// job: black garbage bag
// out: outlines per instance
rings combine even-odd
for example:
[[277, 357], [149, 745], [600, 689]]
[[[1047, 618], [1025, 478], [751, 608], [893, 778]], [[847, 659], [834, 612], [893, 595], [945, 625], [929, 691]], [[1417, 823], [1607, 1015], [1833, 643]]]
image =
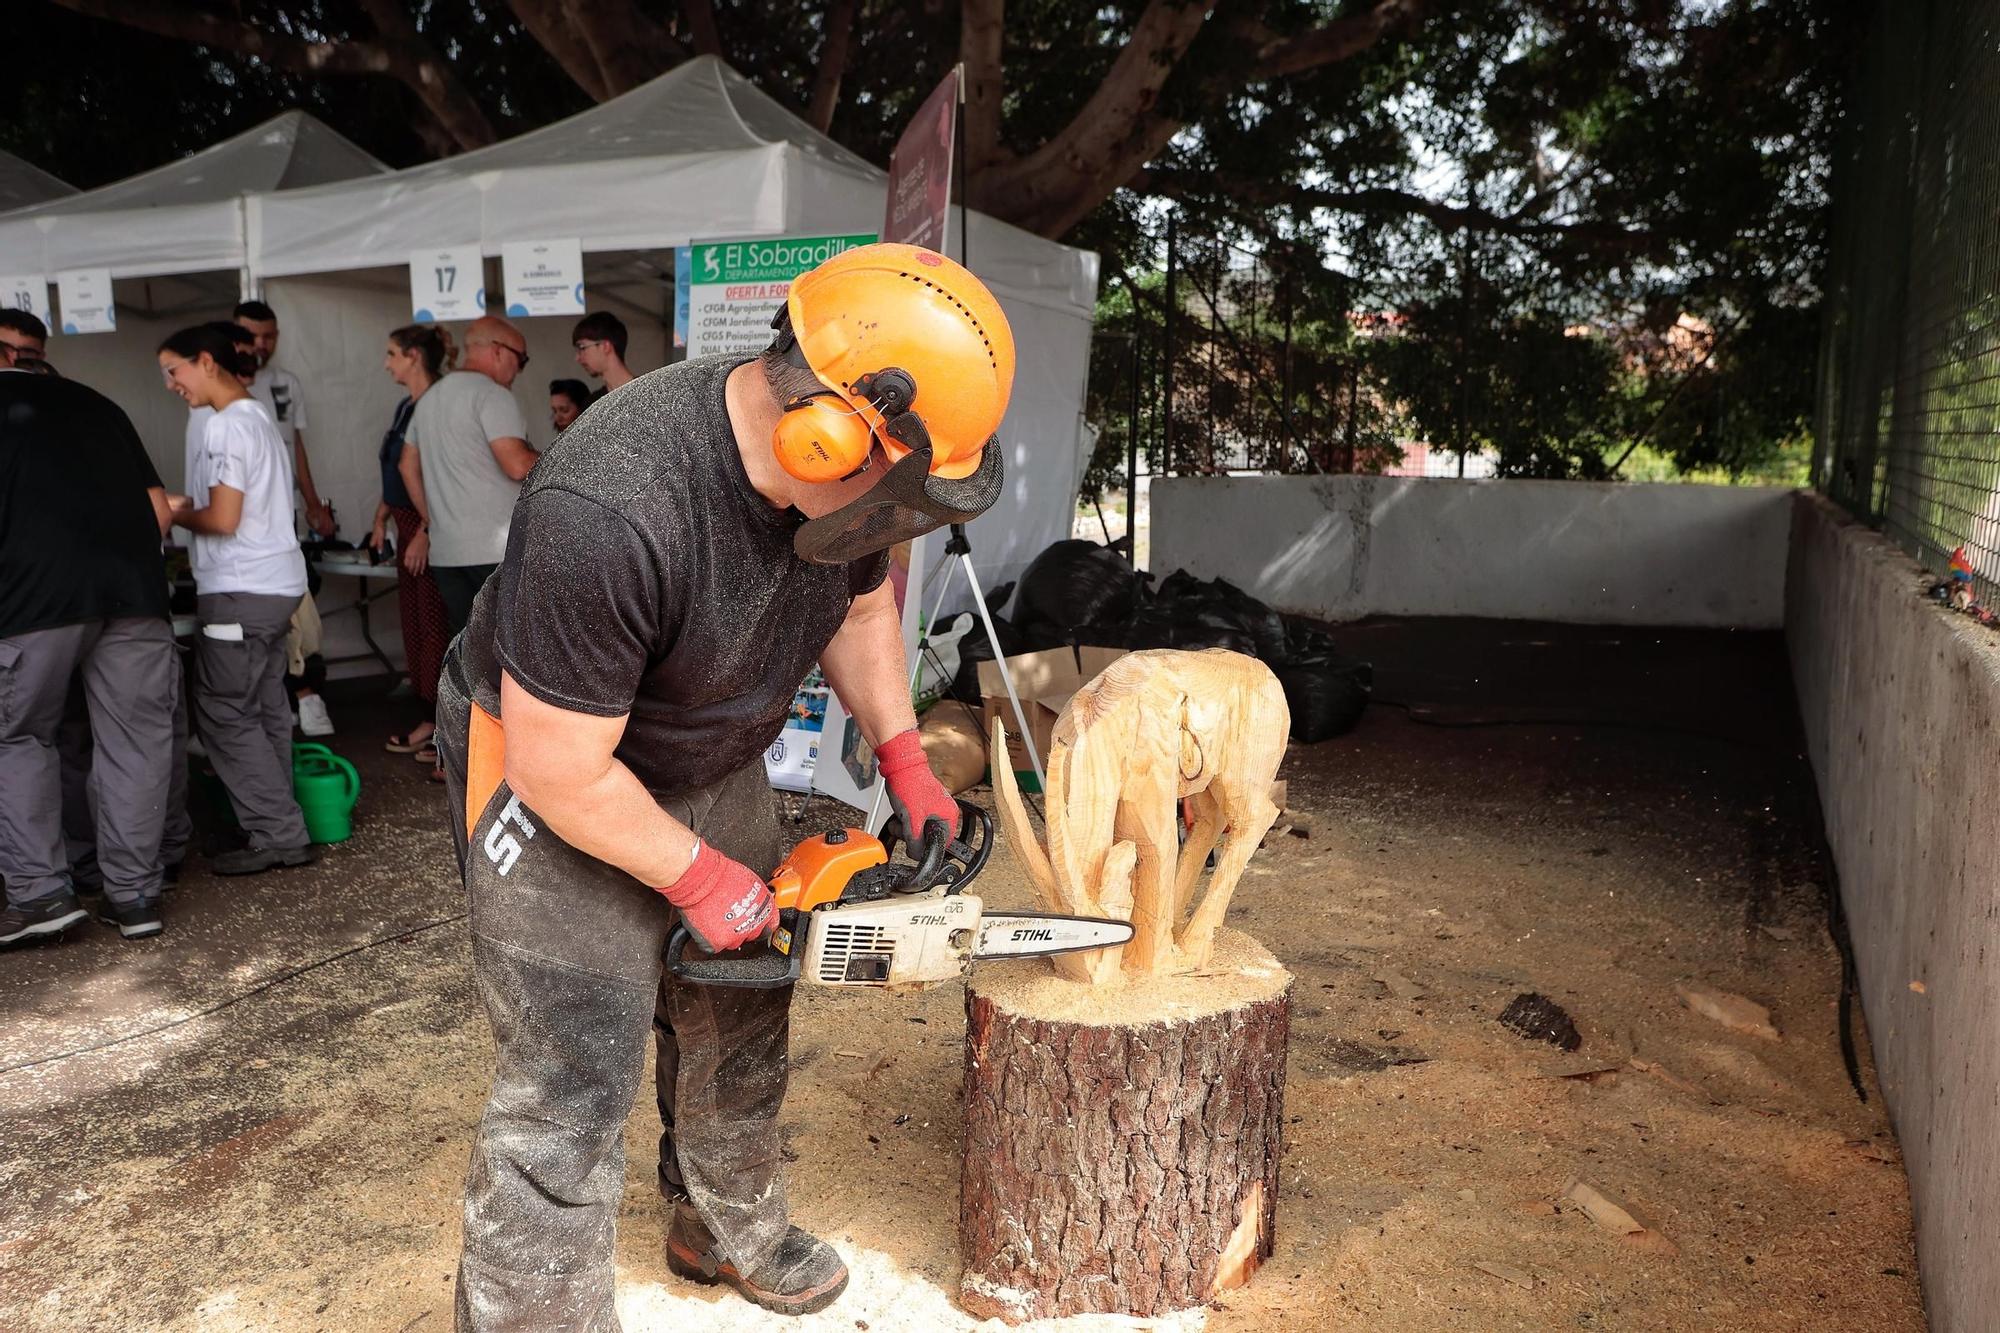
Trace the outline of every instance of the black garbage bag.
[[1147, 645], [1184, 647], [1221, 646], [1252, 655], [1274, 665], [1287, 659], [1286, 628], [1282, 617], [1270, 607], [1223, 579], [1203, 580], [1178, 569], [1161, 583], [1145, 606], [1148, 611], [1160, 613], [1187, 629], [1191, 642]]
[[[960, 700], [977, 707], [983, 698], [978, 679], [978, 667], [981, 662], [993, 660], [995, 656], [993, 644], [986, 632], [984, 623], [975, 621], [974, 627], [959, 641], [960, 667], [946, 693], [947, 697]], [[995, 613], [992, 617], [995, 631], [999, 637], [1001, 652], [1009, 657], [1028, 650], [1013, 622]]]
[[1316, 743], [1352, 730], [1366, 709], [1372, 687], [1372, 668], [1368, 663], [1350, 662], [1311, 662], [1282, 665], [1275, 670], [1291, 715], [1291, 739], [1304, 743]]
[[1069, 539], [1053, 543], [1037, 556], [1020, 578], [1012, 614], [1027, 641], [1045, 646], [1077, 641], [1074, 636], [1085, 627], [1122, 623], [1130, 614], [1139, 581], [1129, 560], [1120, 552], [1087, 540]]
[[1168, 603], [1154, 602], [1138, 608], [1122, 627], [1122, 638], [1115, 645], [1134, 650], [1153, 648], [1188, 649], [1221, 648], [1256, 656], [1256, 642], [1235, 619], [1187, 602]]

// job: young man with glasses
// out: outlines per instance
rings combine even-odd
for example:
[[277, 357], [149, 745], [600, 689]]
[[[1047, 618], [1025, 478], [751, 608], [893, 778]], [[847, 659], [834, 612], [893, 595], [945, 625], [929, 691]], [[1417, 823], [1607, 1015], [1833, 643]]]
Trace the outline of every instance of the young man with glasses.
[[47, 329], [41, 320], [31, 312], [15, 309], [0, 309], [0, 368], [12, 368], [38, 372], [46, 364]]
[[424, 525], [402, 553], [405, 566], [414, 574], [430, 568], [445, 607], [449, 637], [464, 629], [477, 591], [504, 556], [513, 506], [521, 485], [540, 456], [528, 443], [525, 419], [509, 388], [530, 361], [523, 334], [506, 320], [488, 315], [473, 322], [466, 334], [464, 368], [442, 377], [419, 399], [407, 430], [399, 470]]
[[590, 377], [603, 381], [603, 394], [614, 391], [636, 378], [624, 361], [628, 343], [628, 333], [625, 325], [612, 313], [599, 311], [589, 313], [573, 327], [572, 342], [576, 361]]

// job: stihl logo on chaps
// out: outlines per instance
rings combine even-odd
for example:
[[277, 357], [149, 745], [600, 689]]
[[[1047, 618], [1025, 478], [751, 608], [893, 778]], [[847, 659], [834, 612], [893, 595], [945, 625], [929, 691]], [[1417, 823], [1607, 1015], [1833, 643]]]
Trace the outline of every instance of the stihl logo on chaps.
[[486, 855], [501, 876], [507, 875], [523, 851], [522, 843], [506, 828], [510, 821], [518, 827], [522, 838], [530, 840], [536, 835], [535, 826], [522, 809], [518, 796], [511, 797], [491, 825], [483, 844]]

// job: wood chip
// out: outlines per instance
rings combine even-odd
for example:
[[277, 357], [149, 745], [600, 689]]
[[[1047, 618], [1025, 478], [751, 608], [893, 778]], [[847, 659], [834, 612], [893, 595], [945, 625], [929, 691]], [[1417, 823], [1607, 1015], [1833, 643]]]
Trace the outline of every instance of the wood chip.
[[1899, 1162], [1896, 1154], [1889, 1148], [1881, 1144], [1867, 1140], [1847, 1140], [1844, 1146], [1863, 1160], [1885, 1165], [1895, 1165]]
[[842, 1058], [863, 1059], [868, 1057], [865, 1052], [849, 1050], [836, 1050], [832, 1053], [838, 1057]]
[[1635, 1057], [1628, 1063], [1632, 1069], [1658, 1079], [1677, 1089], [1695, 1096], [1716, 1105], [1723, 1104], [1710, 1096], [1702, 1087], [1677, 1076], [1656, 1062]]
[[1615, 1234], [1628, 1235], [1648, 1230], [1648, 1224], [1619, 1199], [1581, 1180], [1572, 1180], [1563, 1192], [1563, 1198], [1575, 1204], [1600, 1227]]
[[1927, 986], [1922, 980], [1912, 980], [1909, 984], [1910, 991], [1919, 994], [1927, 994]]
[[1553, 1218], [1560, 1215], [1560, 1209], [1556, 1204], [1540, 1199], [1519, 1201], [1513, 1206], [1515, 1211], [1529, 1216]]
[[1506, 1265], [1483, 1260], [1474, 1262], [1473, 1267], [1492, 1276], [1521, 1287], [1531, 1289], [1535, 1286], [1533, 1277], [1522, 1270]]
[[1693, 984], [1681, 984], [1676, 987], [1676, 993], [1691, 1010], [1732, 1030], [1773, 1042], [1781, 1041], [1780, 1034], [1773, 1024], [1768, 1009], [1741, 995]]
[[1614, 1084], [1621, 1067], [1616, 1065], [1589, 1066], [1588, 1067], [1569, 1071], [1559, 1071], [1539, 1076], [1543, 1078], [1581, 1081], [1594, 1084], [1600, 1081]]
[[1573, 1180], [1564, 1192], [1563, 1197], [1578, 1206], [1595, 1224], [1636, 1248], [1663, 1255], [1678, 1255], [1678, 1247], [1627, 1203], [1581, 1180]]
[[1782, 942], [1792, 942], [1796, 937], [1796, 932], [1787, 927], [1766, 924], [1759, 927], [1763, 932], [1773, 939]]

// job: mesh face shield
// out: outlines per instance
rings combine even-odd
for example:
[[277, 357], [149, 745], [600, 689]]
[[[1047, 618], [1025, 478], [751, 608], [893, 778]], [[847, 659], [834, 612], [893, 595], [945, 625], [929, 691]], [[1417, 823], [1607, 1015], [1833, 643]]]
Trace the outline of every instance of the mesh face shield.
[[843, 564], [952, 524], [967, 522], [987, 511], [998, 499], [1002, 489], [1003, 469], [997, 439], [988, 441], [976, 472], [956, 480], [930, 475], [931, 450], [928, 434], [917, 414], [908, 411], [886, 422], [886, 433], [912, 451], [892, 466], [871, 490], [832, 513], [807, 521], [794, 534], [795, 553], [811, 563]]

